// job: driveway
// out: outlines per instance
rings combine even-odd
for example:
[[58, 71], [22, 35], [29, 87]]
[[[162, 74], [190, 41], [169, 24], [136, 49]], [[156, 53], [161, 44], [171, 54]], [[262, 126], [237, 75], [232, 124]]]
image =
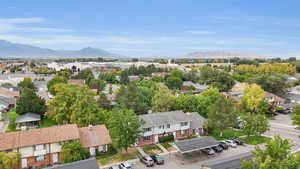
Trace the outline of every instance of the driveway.
[[[238, 148], [231, 148], [221, 153], [217, 153], [217, 154], [210, 156], [200, 152], [189, 153], [185, 155], [181, 154], [178, 152], [164, 155], [165, 160], [165, 164], [160, 166], [161, 165], [157, 165], [152, 168], [163, 169], [200, 169], [201, 165], [205, 162], [207, 162], [211, 160], [220, 159], [224, 159], [222, 158], [233, 156], [254, 150], [254, 146], [246, 145], [244, 146], [238, 146]], [[143, 164], [139, 162], [135, 162], [137, 163], [133, 165], [133, 169], [150, 169], [147, 167]]]
[[281, 137], [285, 139], [289, 139], [293, 144], [294, 145], [292, 148], [293, 151], [299, 151], [300, 149], [300, 138], [297, 136], [300, 136], [300, 130], [295, 129], [296, 126], [294, 126], [292, 125], [292, 121], [290, 115], [289, 115], [280, 114], [276, 116], [275, 119], [269, 121], [270, 126], [270, 130], [263, 134], [266, 136], [271, 137], [275, 136], [273, 135], [278, 135]]

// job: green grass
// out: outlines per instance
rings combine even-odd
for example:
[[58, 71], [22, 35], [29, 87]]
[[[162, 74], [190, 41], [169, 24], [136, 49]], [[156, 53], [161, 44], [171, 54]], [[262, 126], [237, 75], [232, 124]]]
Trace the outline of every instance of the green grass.
[[162, 152], [162, 150], [156, 145], [151, 145], [147, 146], [144, 146], [143, 149], [144, 150], [146, 154], [151, 155], [158, 154]]
[[245, 135], [242, 131], [235, 130], [229, 129], [227, 129], [223, 131], [223, 135], [221, 136], [220, 137], [220, 132], [216, 131], [214, 131], [208, 134], [204, 134], [208, 136], [213, 136], [216, 140], [220, 140], [229, 139], [235, 137], [237, 137]]
[[160, 143], [163, 147], [169, 151], [169, 152], [172, 151], [176, 150], [176, 148], [169, 143]]
[[262, 144], [267, 142], [272, 139], [264, 136], [249, 136], [251, 137], [246, 137], [240, 138], [247, 144], [253, 145]]
[[97, 156], [97, 160], [100, 165], [106, 165], [120, 162], [129, 160], [136, 159], [138, 154], [137, 150], [133, 148], [129, 148], [127, 153], [125, 152], [117, 152], [104, 154]]
[[3, 122], [7, 117], [7, 114], [9, 113], [6, 112], [2, 112], [2, 118]]
[[40, 127], [40, 128], [44, 128], [54, 126], [58, 124], [53, 120], [49, 119], [46, 117], [45, 117], [41, 120]]
[[16, 126], [17, 126], [15, 122], [16, 119], [18, 115], [15, 110], [13, 110], [9, 112], [10, 117], [9, 122], [8, 129], [7, 127], [6, 132], [9, 132], [16, 131]]

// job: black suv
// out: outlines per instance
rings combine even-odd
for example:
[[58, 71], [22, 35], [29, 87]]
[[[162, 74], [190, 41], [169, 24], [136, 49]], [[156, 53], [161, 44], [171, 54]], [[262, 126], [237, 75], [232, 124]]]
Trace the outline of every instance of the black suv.
[[153, 155], [151, 156], [150, 156], [156, 164], [160, 165], [164, 164], [164, 160], [163, 157], [162, 157], [159, 155]]

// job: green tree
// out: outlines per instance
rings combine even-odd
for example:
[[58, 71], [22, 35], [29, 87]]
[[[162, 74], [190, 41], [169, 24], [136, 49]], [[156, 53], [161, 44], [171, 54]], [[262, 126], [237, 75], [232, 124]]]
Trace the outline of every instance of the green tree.
[[26, 77], [22, 80], [24, 81], [19, 82], [18, 85], [18, 86], [22, 88], [22, 89], [27, 88], [35, 90], [36, 89], [35, 85], [32, 81], [30, 77]]
[[45, 114], [55, 121], [60, 124], [64, 124], [75, 123], [81, 126], [86, 126], [92, 124], [92, 125], [97, 124], [102, 121], [101, 114], [95, 100], [95, 94], [86, 86], [77, 85], [71, 84], [58, 84], [55, 88], [56, 95], [49, 103], [49, 111]]
[[184, 76], [183, 72], [177, 69], [173, 69], [170, 73], [171, 78], [172, 77], [176, 77], [180, 79], [183, 79], [183, 74]]
[[293, 108], [292, 113], [293, 124], [296, 125], [297, 125], [298, 128], [300, 128], [300, 104], [297, 105]]
[[152, 110], [156, 112], [160, 112], [169, 111], [173, 105], [174, 98], [173, 97], [169, 90], [166, 86], [162, 84], [158, 84], [158, 89], [154, 95], [152, 101]]
[[242, 122], [242, 129], [245, 134], [246, 132], [247, 137], [251, 136], [252, 135], [259, 136], [263, 133], [267, 131], [269, 128], [268, 121], [264, 114], [252, 114], [248, 113], [248, 114], [241, 116]]
[[200, 99], [198, 98], [202, 96], [198, 95], [186, 95], [182, 94], [175, 98], [175, 102], [173, 106], [173, 109], [176, 110], [181, 110], [185, 112], [198, 112], [198, 106], [200, 103]]
[[72, 142], [67, 142], [63, 143], [61, 153], [60, 152], [62, 163], [68, 163], [83, 160], [89, 158], [90, 156], [89, 152], [81, 145], [79, 141], [70, 141]]
[[166, 80], [166, 82], [165, 82], [168, 87], [172, 89], [177, 89], [181, 87], [179, 86], [181, 86], [183, 82], [180, 78], [173, 76], [169, 76]]
[[45, 100], [38, 96], [37, 95], [34, 90], [28, 88], [24, 88], [21, 93], [20, 98], [17, 100], [16, 105], [16, 111], [18, 114], [31, 113], [37, 113], [42, 114], [46, 112], [47, 111], [47, 107], [45, 103]]
[[255, 84], [250, 84], [252, 85], [248, 85], [244, 90], [244, 93], [242, 97], [241, 98], [241, 104], [243, 109], [247, 111], [253, 112], [257, 112], [258, 111], [258, 107], [259, 103], [263, 101], [265, 97], [264, 91], [259, 85]]
[[86, 84], [89, 84], [92, 79], [94, 79], [94, 76], [91, 69], [89, 68], [87, 68], [82, 70], [75, 76], [73, 77], [76, 79], [84, 79]]
[[21, 159], [21, 157], [20, 153], [12, 153], [14, 152], [8, 153], [0, 152], [0, 169], [13, 169], [16, 165], [17, 167], [17, 165]]
[[67, 78], [63, 76], [55, 76], [54, 78], [47, 82], [47, 87], [49, 92], [53, 95], [55, 95], [55, 85], [61, 83], [67, 83]]
[[209, 112], [209, 108], [211, 105], [215, 105], [216, 100], [221, 97], [222, 97], [222, 95], [217, 88], [210, 88], [205, 90], [197, 97], [198, 101], [197, 112], [204, 117], [207, 117], [207, 113]]
[[100, 108], [107, 109], [107, 110], [111, 109], [111, 104], [109, 100], [107, 99], [106, 95], [102, 92], [101, 91], [99, 95], [100, 97], [97, 101], [97, 103]]
[[126, 70], [125, 70], [121, 72], [120, 77], [120, 83], [123, 84], [128, 84], [129, 82], [129, 76], [128, 78], [129, 74]]
[[234, 103], [232, 99], [228, 99], [223, 96], [219, 97], [218, 97], [214, 104], [209, 106], [208, 113], [208, 119], [207, 123], [210, 129], [211, 127], [213, 130], [220, 131], [220, 136], [222, 136], [224, 130], [235, 125], [235, 121], [237, 120], [237, 113], [234, 108]]
[[131, 145], [134, 144], [137, 138], [142, 131], [140, 130], [140, 126], [141, 126], [143, 122], [138, 118], [132, 110], [120, 109], [114, 109], [110, 118], [108, 122], [109, 130], [109, 132], [112, 138], [114, 146], [119, 149], [125, 149], [126, 152]]
[[300, 159], [299, 155], [295, 154], [292, 154], [291, 149], [292, 146], [289, 140], [280, 138], [279, 136], [275, 136], [273, 140], [267, 143], [265, 150], [258, 147], [257, 146], [253, 153], [255, 156], [253, 160], [253, 163], [252, 161], [248, 161], [242, 160], [242, 162], [241, 169], [298, 169], [300, 166]]

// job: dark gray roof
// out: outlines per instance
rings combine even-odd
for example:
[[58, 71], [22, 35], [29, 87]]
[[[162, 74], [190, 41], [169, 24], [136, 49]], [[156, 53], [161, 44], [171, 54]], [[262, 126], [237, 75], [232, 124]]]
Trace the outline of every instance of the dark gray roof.
[[11, 90], [16, 91], [20, 91], [21, 90], [20, 87], [16, 86], [12, 86], [14, 85], [7, 83], [3, 83], [5, 84], [1, 84], [1, 87]]
[[99, 169], [99, 167], [97, 163], [97, 160], [94, 158], [90, 158], [88, 159], [74, 162], [61, 165], [57, 165], [52, 167], [46, 168], [44, 169]]
[[300, 102], [300, 93], [290, 92], [289, 91], [286, 95], [286, 98], [290, 100], [298, 102], [299, 100]]
[[202, 127], [203, 124], [205, 119], [201, 117], [198, 113], [184, 113], [183, 111], [179, 110], [176, 111], [162, 112], [139, 115], [139, 118], [143, 119], [145, 122], [142, 126], [142, 128], [158, 126], [166, 124], [174, 124], [182, 122], [190, 121], [199, 120], [199, 122], [193, 122], [193, 125], [196, 126]]
[[205, 123], [206, 119], [199, 115], [200, 114], [196, 112], [192, 112], [190, 113], [186, 113], [189, 117], [191, 121], [190, 120], [191, 125], [191, 129], [195, 129], [203, 127], [204, 123]]
[[290, 109], [296, 106], [298, 104], [296, 103], [290, 102], [292, 103], [287, 103], [279, 104], [279, 106], [284, 108], [285, 109]]
[[249, 161], [255, 156], [249, 152], [241, 154], [234, 156], [228, 157], [223, 159], [213, 160], [202, 165], [211, 169], [240, 169], [241, 165], [241, 159], [243, 159], [247, 161]]
[[0, 104], [6, 106], [6, 107], [12, 104], [15, 104], [16, 103], [16, 99], [12, 97], [8, 97], [2, 96], [0, 94]]
[[217, 145], [220, 143], [213, 138], [214, 137], [208, 136], [202, 136], [198, 138], [189, 139], [175, 142], [176, 147], [178, 148], [181, 153], [186, 153], [194, 151], [200, 150]]
[[16, 123], [21, 123], [28, 122], [39, 121], [41, 120], [41, 116], [40, 114], [32, 113], [27, 113], [22, 115], [21, 115], [16, 118]]

